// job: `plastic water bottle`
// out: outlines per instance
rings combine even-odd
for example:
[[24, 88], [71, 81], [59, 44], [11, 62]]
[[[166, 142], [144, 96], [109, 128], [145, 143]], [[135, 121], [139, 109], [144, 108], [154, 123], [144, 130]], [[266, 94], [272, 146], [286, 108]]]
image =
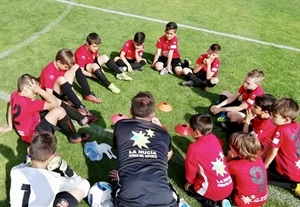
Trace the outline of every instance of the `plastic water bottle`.
[[190, 207], [190, 205], [182, 198], [180, 198], [179, 207]]

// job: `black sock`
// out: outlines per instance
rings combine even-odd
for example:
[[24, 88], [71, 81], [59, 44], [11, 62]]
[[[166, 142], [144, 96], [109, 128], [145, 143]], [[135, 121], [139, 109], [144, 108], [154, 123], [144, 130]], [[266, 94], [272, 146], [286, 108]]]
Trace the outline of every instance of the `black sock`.
[[112, 70], [118, 74], [121, 74], [122, 72], [113, 60], [109, 59], [106, 64], [107, 67]]
[[124, 62], [123, 63], [122, 59], [118, 59], [115, 63], [119, 66], [126, 66]]
[[146, 65], [146, 62], [143, 60], [139, 61], [141, 62], [136, 62], [131, 65], [132, 67], [132, 69], [139, 69], [145, 65]]
[[77, 121], [78, 122], [84, 119], [86, 117], [80, 113], [73, 107], [67, 104], [63, 101], [62, 101], [60, 106], [65, 109], [66, 112], [68, 116], [72, 119]]
[[105, 75], [102, 71], [100, 67], [99, 69], [96, 69], [94, 73], [97, 78], [101, 81], [107, 86], [109, 86], [111, 84], [110, 80], [109, 82]]
[[66, 116], [62, 118], [62, 119], [58, 121], [58, 125], [73, 139], [75, 139], [79, 137], [80, 135], [77, 133], [75, 128], [69, 116], [67, 114]]
[[67, 82], [61, 85], [61, 89], [64, 94], [74, 105], [76, 109], [81, 107], [79, 106], [82, 105], [81, 101], [79, 99], [72, 89], [71, 84], [70, 86], [69, 82]]
[[190, 72], [186, 75], [188, 79], [188, 80], [192, 80], [194, 82], [193, 86], [198, 87], [203, 87], [204, 84], [202, 80], [197, 77], [196, 75], [191, 72]]
[[90, 87], [85, 76], [84, 75], [81, 69], [82, 68], [78, 68], [76, 71], [75, 75], [76, 77], [77, 82], [78, 82], [81, 87], [83, 91], [84, 95], [86, 95], [86, 96], [91, 94]]
[[222, 94], [220, 94], [219, 97], [219, 103], [220, 103], [227, 99], [228, 97]]

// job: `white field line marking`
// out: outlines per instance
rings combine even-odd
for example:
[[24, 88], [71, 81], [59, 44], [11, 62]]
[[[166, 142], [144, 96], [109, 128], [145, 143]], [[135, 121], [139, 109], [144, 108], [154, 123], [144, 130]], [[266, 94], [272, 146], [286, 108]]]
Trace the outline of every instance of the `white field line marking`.
[[17, 50], [29, 44], [40, 37], [42, 35], [48, 32], [60, 22], [67, 16], [73, 6], [72, 5], [68, 5], [66, 10], [55, 20], [47, 26], [42, 30], [34, 34], [29, 38], [18, 44], [13, 46], [13, 47], [0, 53], [0, 60], [8, 56]]
[[[262, 41], [237, 35], [229, 34], [201, 28], [190, 26], [188, 25], [178, 24], [178, 26], [207, 33], [228, 37], [236, 39], [243, 40], [260, 44], [264, 45], [273, 46], [279, 48], [300, 52], [300, 49], [288, 46], [272, 43]], [[86, 5], [68, 1], [62, 0], [55, 0], [55, 1], [72, 5], [100, 11], [116, 14], [124, 16], [136, 18], [146, 20], [153, 22], [164, 23], [165, 25], [168, 21], [161, 20], [142, 16], [115, 11]]]

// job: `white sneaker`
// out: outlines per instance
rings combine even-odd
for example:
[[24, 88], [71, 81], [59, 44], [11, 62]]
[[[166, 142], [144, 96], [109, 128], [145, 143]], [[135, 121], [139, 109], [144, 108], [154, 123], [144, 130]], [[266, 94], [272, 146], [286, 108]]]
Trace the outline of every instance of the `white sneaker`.
[[160, 75], [167, 75], [168, 73], [168, 69], [166, 68], [164, 68], [160, 71]]
[[227, 199], [223, 199], [222, 202], [222, 207], [231, 207], [231, 204], [229, 200]]
[[121, 66], [120, 65], [119, 70], [123, 72], [127, 71], [127, 67], [125, 66]]
[[193, 86], [194, 85], [194, 81], [190, 80], [186, 81], [183, 81], [182, 84], [184, 86]]

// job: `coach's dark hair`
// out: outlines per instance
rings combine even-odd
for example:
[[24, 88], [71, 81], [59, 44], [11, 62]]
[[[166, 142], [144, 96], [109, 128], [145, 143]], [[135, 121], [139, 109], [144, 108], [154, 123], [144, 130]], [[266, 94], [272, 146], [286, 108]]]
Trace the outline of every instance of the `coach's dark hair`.
[[134, 36], [134, 42], [136, 42], [136, 43], [141, 45], [142, 44], [144, 43], [145, 39], [145, 34], [142, 32], [136, 32]]
[[67, 65], [71, 68], [75, 63], [74, 55], [72, 51], [69, 49], [64, 48], [62, 49], [57, 52], [55, 60], [61, 62], [61, 64]]
[[28, 86], [29, 84], [28, 80], [29, 81], [30, 81], [34, 80], [36, 84], [40, 85], [39, 84], [39, 80], [35, 77], [29, 74], [24, 74], [20, 77], [19, 78], [17, 83], [18, 91], [21, 92], [27, 84]]
[[172, 29], [177, 30], [177, 24], [174, 22], [171, 22], [167, 23], [165, 31], [172, 30]]
[[198, 130], [202, 135], [206, 135], [212, 132], [213, 124], [211, 117], [207, 114], [196, 114], [191, 117], [189, 121], [189, 124], [193, 131]]
[[88, 35], [86, 40], [89, 45], [92, 45], [93, 43], [97, 45], [101, 44], [101, 40], [100, 36], [96, 33], [92, 32], [94, 33], [91, 33]]
[[138, 117], [143, 118], [150, 117], [154, 112], [155, 106], [155, 102], [154, 98], [152, 94], [148, 92], [140, 92], [132, 98], [131, 108], [131, 112], [133, 116], [134, 117]]
[[42, 162], [43, 162], [50, 158], [49, 157], [55, 153], [57, 145], [57, 140], [55, 136], [52, 133], [48, 132], [38, 132], [34, 134], [33, 135], [31, 144], [29, 148], [29, 156], [30, 154], [32, 160], [34, 160]]

